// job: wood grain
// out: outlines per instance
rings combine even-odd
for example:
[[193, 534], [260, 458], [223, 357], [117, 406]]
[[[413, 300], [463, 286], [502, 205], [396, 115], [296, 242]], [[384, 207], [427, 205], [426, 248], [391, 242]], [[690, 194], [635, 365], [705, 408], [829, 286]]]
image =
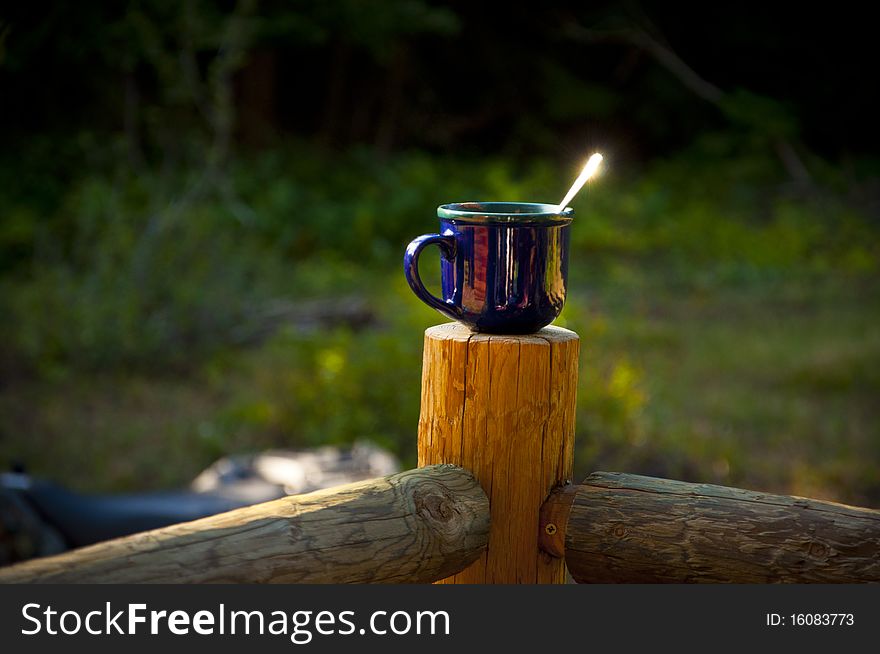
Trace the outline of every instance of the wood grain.
[[[596, 472], [578, 486], [571, 507], [565, 540], [565, 560], [574, 579], [582, 583], [684, 583], [707, 582], [752, 583], [837, 583], [880, 582], [880, 511], [788, 496], [775, 495], [705, 484], [695, 484], [620, 473]], [[549, 501], [565, 501], [560, 494]]]
[[489, 527], [489, 506], [487, 497], [471, 473], [452, 465], [438, 465], [298, 496], [293, 496], [95, 545], [48, 558], [37, 559], [0, 570], [0, 583], [388, 583], [396, 582], [429, 583], [464, 569], [486, 549]]
[[448, 583], [563, 583], [565, 579], [564, 563], [538, 550], [539, 509], [551, 489], [571, 476], [572, 466], [579, 345], [577, 334], [554, 326], [526, 336], [499, 336], [474, 333], [457, 322], [428, 328], [425, 335], [418, 451], [420, 466], [441, 463], [454, 463], [472, 471], [489, 497], [492, 517], [488, 548], [472, 567], [444, 581]]

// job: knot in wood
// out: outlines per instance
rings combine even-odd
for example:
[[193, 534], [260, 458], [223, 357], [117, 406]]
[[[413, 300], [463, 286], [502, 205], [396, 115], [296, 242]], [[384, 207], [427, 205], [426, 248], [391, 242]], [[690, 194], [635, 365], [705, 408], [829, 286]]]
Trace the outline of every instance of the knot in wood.
[[623, 538], [627, 533], [627, 529], [623, 525], [617, 524], [612, 529], [612, 535], [618, 538]]
[[454, 518], [456, 513], [452, 502], [448, 497], [435, 491], [430, 491], [425, 493], [417, 493], [414, 499], [415, 503], [416, 512], [434, 521], [441, 522], [448, 522]]
[[809, 544], [808, 549], [808, 555], [814, 558], [821, 559], [827, 558], [828, 548], [824, 544], [814, 541]]

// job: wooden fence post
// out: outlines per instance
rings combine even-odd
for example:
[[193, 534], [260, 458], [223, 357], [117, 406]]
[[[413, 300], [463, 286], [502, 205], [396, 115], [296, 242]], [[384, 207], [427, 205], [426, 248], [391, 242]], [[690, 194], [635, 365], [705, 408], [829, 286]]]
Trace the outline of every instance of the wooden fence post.
[[489, 497], [491, 519], [488, 550], [469, 568], [443, 581], [449, 583], [565, 583], [564, 561], [540, 551], [538, 541], [539, 509], [553, 487], [570, 478], [572, 473], [579, 344], [576, 333], [557, 327], [547, 327], [534, 334], [523, 336], [504, 336], [473, 333], [457, 322], [428, 328], [425, 335], [420, 416], [418, 434], [419, 466], [450, 462], [472, 471]]

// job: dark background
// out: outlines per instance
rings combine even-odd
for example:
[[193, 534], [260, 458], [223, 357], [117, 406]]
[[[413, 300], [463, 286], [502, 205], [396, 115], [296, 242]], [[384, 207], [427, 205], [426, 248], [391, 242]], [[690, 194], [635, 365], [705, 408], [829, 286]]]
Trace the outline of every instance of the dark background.
[[411, 297], [398, 269], [403, 247], [412, 237], [434, 229], [436, 204], [467, 199], [558, 200], [590, 151], [606, 154], [604, 173], [576, 200], [571, 290], [562, 323], [584, 338], [578, 425], [577, 470], [614, 469], [874, 504], [880, 501], [878, 230], [875, 28], [858, 3], [504, 3], [396, 1], [149, 2], [17, 3], [0, 11], [0, 458], [84, 490], [156, 488], [183, 484], [216, 457], [232, 452], [371, 439], [414, 465], [421, 331], [441, 319]]
[[[807, 5], [750, 2], [682, 3], [575, 3], [375, 2], [260, 2], [241, 14], [248, 20], [241, 46], [246, 55], [234, 64], [238, 136], [273, 135], [319, 136], [341, 147], [361, 142], [392, 148], [420, 147], [444, 152], [537, 154], [557, 153], [561, 142], [572, 138], [623, 141], [626, 154], [637, 160], [670, 153], [690, 144], [699, 132], [724, 126], [723, 117], [642, 49], [633, 46], [620, 31], [643, 31], [671, 48], [695, 73], [728, 94], [743, 89], [776, 104], [815, 153], [833, 158], [876, 153], [877, 135], [871, 66], [874, 56], [873, 27], [857, 4]], [[149, 49], [156, 46], [137, 21], [150, 21], [169, 58], [188, 21], [193, 34], [192, 53], [200, 70], [209, 65], [225, 19], [234, 9], [234, 3], [93, 2], [86, 6], [33, 2], [4, 10], [5, 23], [2, 115], [13, 143], [20, 147], [34, 135], [62, 136], [86, 128], [113, 135], [125, 129], [124, 103], [130, 84], [140, 107], [163, 102], [165, 89]]]

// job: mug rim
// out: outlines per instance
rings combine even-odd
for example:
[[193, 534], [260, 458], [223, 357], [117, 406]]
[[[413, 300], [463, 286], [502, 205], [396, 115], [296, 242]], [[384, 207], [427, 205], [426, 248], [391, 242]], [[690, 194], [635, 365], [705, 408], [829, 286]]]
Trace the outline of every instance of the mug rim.
[[[545, 224], [551, 224], [570, 223], [575, 212], [570, 206], [560, 211], [557, 205], [545, 203], [530, 202], [493, 201], [489, 202], [470, 201], [440, 205], [437, 210], [438, 217], [452, 222], [473, 223], [530, 223], [539, 222]], [[513, 211], [513, 207], [528, 209], [525, 211]]]

